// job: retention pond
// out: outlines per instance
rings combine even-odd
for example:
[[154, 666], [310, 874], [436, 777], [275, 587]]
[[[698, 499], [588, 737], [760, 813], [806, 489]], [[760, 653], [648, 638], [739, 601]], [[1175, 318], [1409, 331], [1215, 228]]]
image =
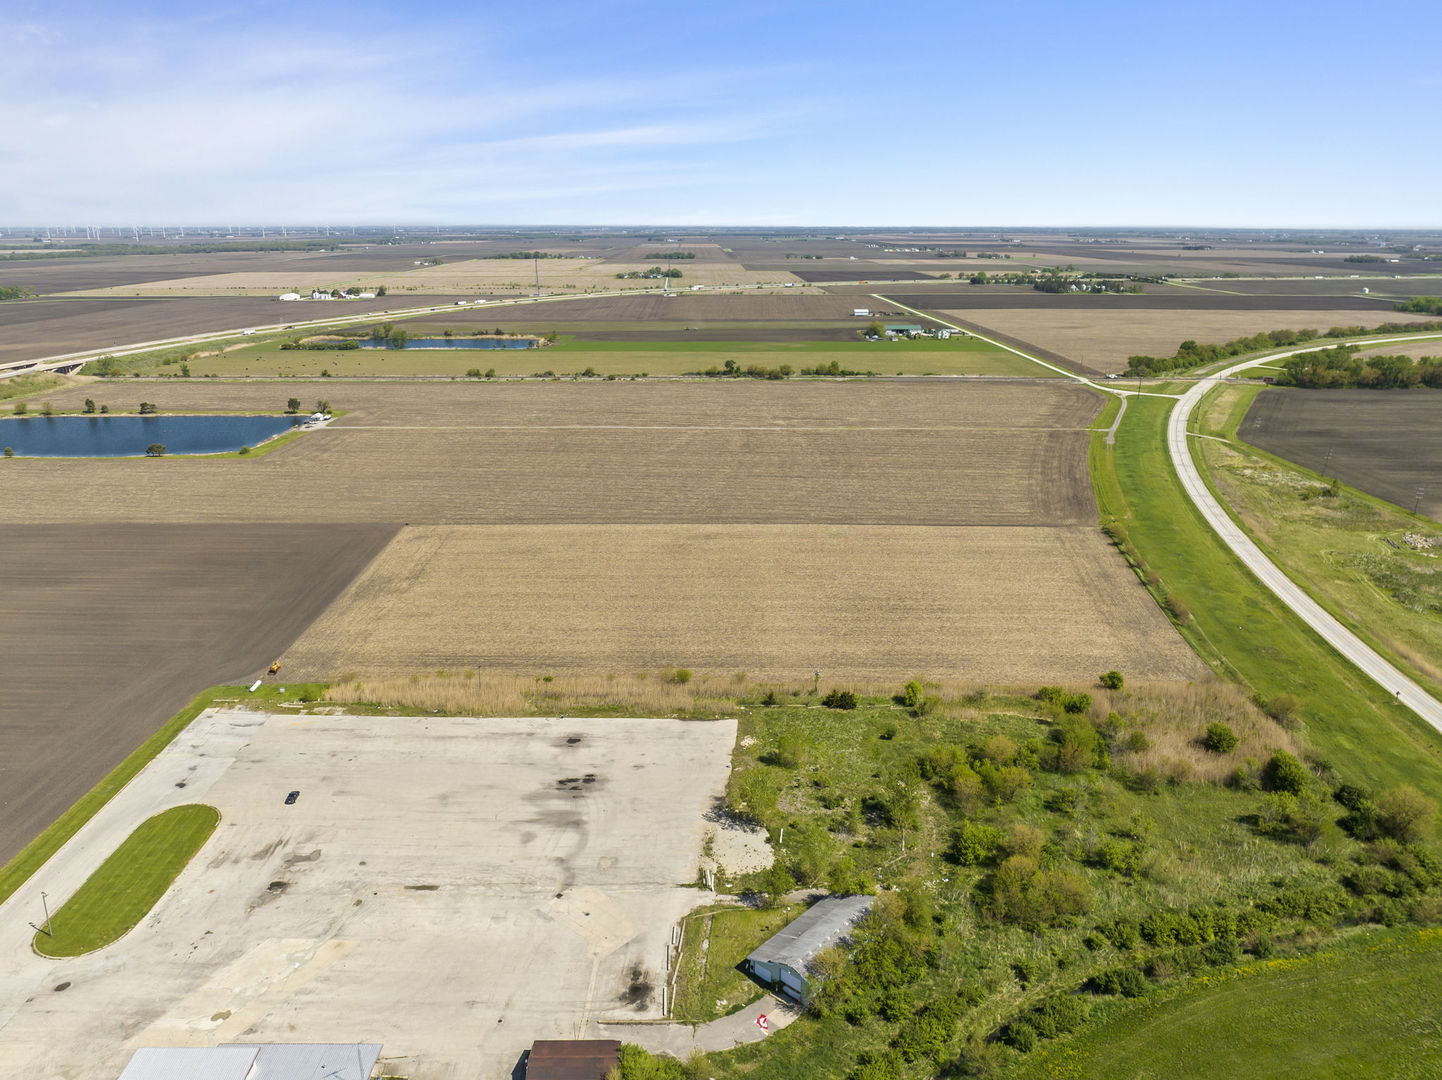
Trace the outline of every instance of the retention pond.
[[0, 419], [0, 447], [10, 448], [16, 456], [74, 457], [112, 457], [145, 456], [149, 447], [159, 444], [167, 454], [204, 454], [234, 451], [246, 446], [254, 446], [307, 421], [307, 417], [296, 415], [150, 415], [146, 416], [34, 416]]

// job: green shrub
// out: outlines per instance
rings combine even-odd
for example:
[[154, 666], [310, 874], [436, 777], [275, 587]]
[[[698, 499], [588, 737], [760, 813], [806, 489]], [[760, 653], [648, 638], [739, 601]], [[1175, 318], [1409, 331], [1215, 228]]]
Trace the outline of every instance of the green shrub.
[[954, 830], [948, 853], [950, 860], [959, 865], [966, 866], [984, 865], [992, 861], [1001, 848], [1003, 839], [999, 829], [983, 823], [964, 821]]
[[676, 684], [683, 685], [689, 683], [693, 677], [693, 671], [683, 668], [676, 668], [668, 677], [668, 681]]
[[1091, 1005], [1085, 998], [1074, 995], [1058, 995], [1047, 1000], [1033, 1013], [1031, 1021], [1038, 1035], [1045, 1038], [1052, 1038], [1072, 1032], [1082, 1025], [1089, 1016]]
[[1435, 813], [1435, 805], [1418, 791], [1410, 786], [1401, 786], [1382, 793], [1376, 800], [1375, 820], [1379, 830], [1383, 835], [1404, 843], [1415, 842], [1430, 831]]
[[1240, 741], [1230, 726], [1222, 722], [1215, 722], [1207, 726], [1202, 742], [1203, 747], [1212, 753], [1223, 754], [1230, 753], [1236, 749]]
[[1135, 997], [1141, 996], [1148, 990], [1148, 982], [1143, 972], [1133, 966], [1106, 970], [1092, 977], [1086, 986], [1092, 993]]
[[900, 698], [900, 704], [908, 708], [916, 708], [924, 699], [924, 688], [921, 682], [912, 679], [906, 683]]
[[853, 710], [857, 708], [859, 703], [858, 697], [854, 692], [847, 690], [832, 690], [822, 698], [821, 704], [828, 708], [843, 710]]
[[1099, 676], [1099, 684], [1104, 688], [1110, 690], [1121, 690], [1124, 686], [1124, 678], [1122, 674], [1114, 669]]
[[1299, 795], [1307, 791], [1310, 781], [1310, 775], [1304, 765], [1294, 756], [1288, 752], [1279, 750], [1273, 754], [1262, 770], [1262, 787], [1268, 791]]

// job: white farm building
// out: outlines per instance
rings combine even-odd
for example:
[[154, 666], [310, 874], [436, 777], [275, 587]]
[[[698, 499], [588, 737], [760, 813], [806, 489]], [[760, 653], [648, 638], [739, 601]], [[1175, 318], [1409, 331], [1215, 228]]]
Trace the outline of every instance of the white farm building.
[[813, 962], [819, 954], [846, 941], [855, 925], [870, 912], [875, 898], [868, 895], [823, 898], [747, 956], [741, 967], [746, 973], [785, 996], [804, 1003], [810, 1000], [815, 974]]

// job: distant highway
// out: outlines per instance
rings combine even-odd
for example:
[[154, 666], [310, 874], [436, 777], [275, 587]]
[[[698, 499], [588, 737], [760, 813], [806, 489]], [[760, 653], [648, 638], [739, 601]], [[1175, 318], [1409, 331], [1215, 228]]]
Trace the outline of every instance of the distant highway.
[[[1169, 456], [1189, 498], [1217, 534], [1257, 578], [1332, 647], [1396, 699], [1442, 733], [1442, 704], [1353, 633], [1282, 572], [1247, 534], [1229, 516], [1202, 479], [1188, 436], [1188, 423], [1195, 408], [1216, 383], [1260, 362], [1256, 358], [1228, 367], [1193, 385], [1181, 398], [1170, 414], [1167, 431]], [[1324, 348], [1330, 345], [1273, 354], [1264, 358], [1268, 362]], [[1391, 341], [1434, 339], [1442, 334], [1423, 334], [1385, 339]]]

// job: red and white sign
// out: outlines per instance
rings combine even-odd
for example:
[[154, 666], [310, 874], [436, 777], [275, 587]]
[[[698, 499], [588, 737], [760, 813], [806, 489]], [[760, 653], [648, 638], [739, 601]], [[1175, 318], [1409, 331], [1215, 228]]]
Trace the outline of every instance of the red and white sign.
[[769, 1022], [766, 1014], [759, 1014], [755, 1021], [756, 1025], [764, 1032], [769, 1032]]

